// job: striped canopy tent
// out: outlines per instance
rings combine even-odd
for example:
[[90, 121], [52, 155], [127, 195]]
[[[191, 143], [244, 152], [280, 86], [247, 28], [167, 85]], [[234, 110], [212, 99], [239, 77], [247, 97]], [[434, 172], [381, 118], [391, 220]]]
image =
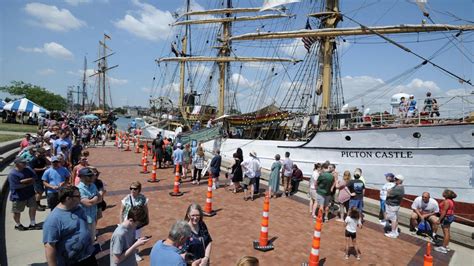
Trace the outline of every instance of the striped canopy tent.
[[5, 110], [17, 112], [36, 113], [49, 114], [50, 112], [44, 108], [31, 101], [26, 98], [22, 98], [22, 99], [17, 100], [7, 103], [3, 108], [3, 110]]

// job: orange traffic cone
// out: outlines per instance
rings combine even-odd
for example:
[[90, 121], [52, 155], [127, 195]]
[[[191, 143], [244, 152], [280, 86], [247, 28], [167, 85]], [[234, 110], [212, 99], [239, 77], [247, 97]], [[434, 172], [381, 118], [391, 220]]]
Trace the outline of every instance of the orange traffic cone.
[[305, 264], [303, 265], [315, 266], [319, 265], [319, 258], [320, 240], [322, 225], [322, 210], [320, 207], [318, 214], [315, 225], [314, 233], [313, 238], [311, 251], [309, 260], [309, 264]]
[[123, 151], [131, 151], [130, 146], [130, 140], [128, 136], [126, 136], [126, 143], [127, 145], [125, 150]]
[[144, 157], [142, 162], [143, 164], [143, 168], [141, 172], [140, 173], [144, 174], [148, 174], [149, 172], [147, 169], [148, 163], [146, 159], [146, 157]]
[[433, 257], [431, 255], [431, 243], [428, 242], [427, 244], [426, 253], [424, 256], [424, 264], [422, 265], [427, 266], [432, 266], [433, 264]]
[[179, 183], [180, 178], [180, 174], [179, 169], [180, 167], [178, 163], [176, 166], [175, 174], [174, 187], [173, 191], [168, 194], [171, 196], [181, 196], [185, 193], [179, 191], [180, 181]]
[[141, 139], [137, 138], [135, 149], [135, 153], [138, 153], [136, 154], [140, 153], [140, 146], [139, 148], [140, 144], [140, 140]]
[[212, 191], [213, 181], [211, 175], [212, 174], [209, 174], [208, 183], [207, 195], [205, 207], [203, 212], [205, 216], [210, 217], [214, 216], [216, 213], [216, 211], [212, 210], [212, 198], [213, 194]]
[[253, 243], [254, 249], [265, 252], [274, 249], [273, 243], [269, 243], [268, 238], [269, 213], [270, 199], [270, 192], [267, 192], [266, 197], [265, 195], [263, 210], [261, 224], [261, 228], [259, 240], [254, 240]]
[[148, 180], [148, 182], [153, 183], [158, 182], [160, 181], [156, 179], [157, 175], [156, 176], [157, 164], [157, 160], [155, 156], [153, 158], [153, 163], [151, 179]]

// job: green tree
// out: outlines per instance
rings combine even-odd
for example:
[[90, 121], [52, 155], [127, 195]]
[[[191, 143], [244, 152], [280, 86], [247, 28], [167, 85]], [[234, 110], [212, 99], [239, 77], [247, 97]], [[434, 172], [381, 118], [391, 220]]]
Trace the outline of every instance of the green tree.
[[10, 86], [1, 86], [0, 91], [6, 92], [12, 95], [19, 96], [23, 96], [41, 106], [51, 111], [65, 111], [67, 107], [67, 102], [65, 98], [60, 95], [51, 92], [42, 87], [21, 81], [12, 81]]
[[122, 114], [126, 114], [126, 110], [120, 107], [118, 107], [114, 109], [113, 112], [115, 113]]

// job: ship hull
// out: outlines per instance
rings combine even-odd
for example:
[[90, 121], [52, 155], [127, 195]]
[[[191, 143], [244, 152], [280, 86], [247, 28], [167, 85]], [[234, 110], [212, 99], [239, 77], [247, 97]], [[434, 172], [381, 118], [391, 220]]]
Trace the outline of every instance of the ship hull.
[[306, 177], [311, 175], [314, 163], [327, 161], [336, 164], [340, 177], [345, 170], [352, 171], [356, 168], [361, 168], [368, 187], [376, 189], [381, 187], [386, 182], [384, 174], [390, 172], [403, 175], [405, 179], [405, 189], [407, 194], [418, 195], [425, 191], [430, 192], [433, 197], [440, 198], [444, 189], [448, 188], [454, 190], [458, 195], [457, 200], [470, 204], [474, 204], [474, 149], [473, 144], [474, 124], [460, 124], [453, 125], [395, 128], [385, 128], [357, 130], [343, 130], [319, 132], [308, 142], [278, 141], [236, 139], [217, 139], [204, 144], [205, 148], [209, 150], [220, 148], [222, 157], [230, 159], [237, 148], [241, 148], [246, 156], [251, 151], [256, 151], [264, 168], [270, 169], [275, 154], [279, 154], [283, 157], [286, 151], [290, 152], [291, 158], [303, 172]]

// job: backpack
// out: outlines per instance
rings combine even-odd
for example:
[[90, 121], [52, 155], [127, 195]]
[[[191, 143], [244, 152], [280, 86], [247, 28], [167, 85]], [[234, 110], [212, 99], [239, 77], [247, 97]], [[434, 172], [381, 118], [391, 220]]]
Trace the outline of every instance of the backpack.
[[430, 223], [428, 221], [424, 220], [424, 221], [419, 223], [418, 228], [417, 234], [422, 235], [428, 236], [431, 237], [432, 235], [432, 231]]

